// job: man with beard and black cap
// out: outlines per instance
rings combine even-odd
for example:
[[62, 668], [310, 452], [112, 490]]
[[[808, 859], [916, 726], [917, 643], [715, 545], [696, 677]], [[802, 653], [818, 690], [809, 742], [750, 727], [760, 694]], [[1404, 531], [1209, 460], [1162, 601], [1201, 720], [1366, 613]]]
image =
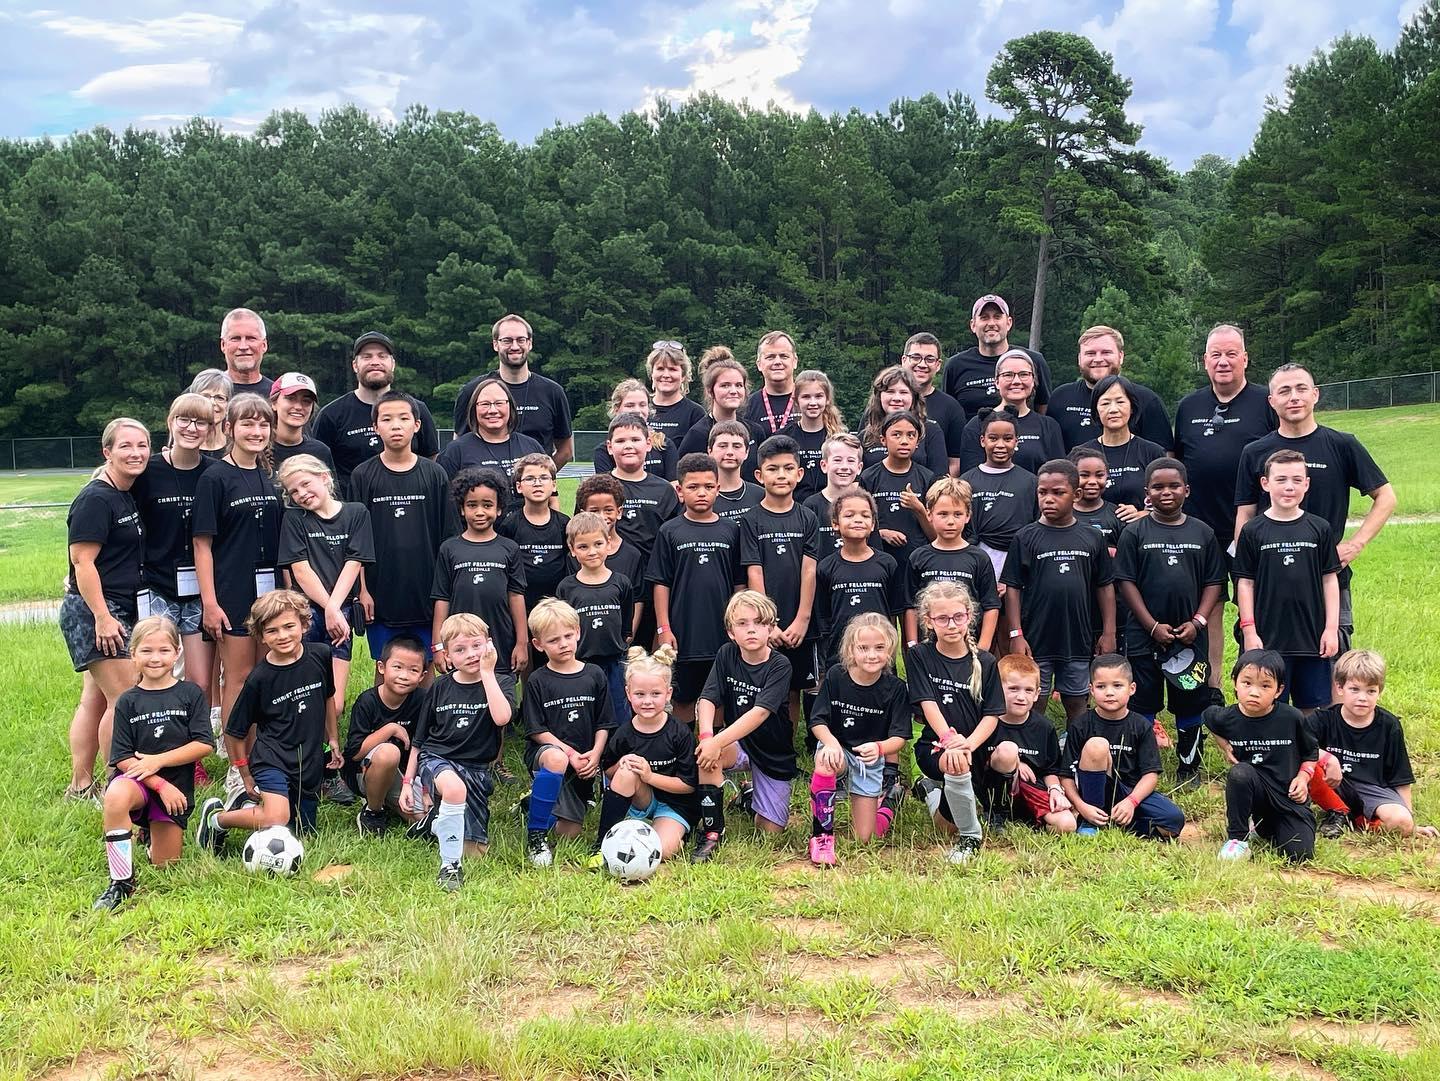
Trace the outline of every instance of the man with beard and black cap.
[[[1007, 302], [997, 294], [987, 294], [974, 301], [969, 327], [976, 336], [977, 344], [949, 357], [944, 369], [942, 390], [960, 404], [967, 420], [1000, 404], [995, 381], [997, 359], [1011, 348], [1007, 337], [1014, 324]], [[1041, 352], [1025, 349], [1034, 363], [1035, 379], [1032, 407], [1040, 413], [1046, 413], [1051, 384], [1050, 370]]]
[[473, 429], [472, 402], [476, 388], [489, 375], [498, 374], [508, 390], [517, 414], [516, 430], [537, 441], [559, 469], [574, 458], [574, 446], [570, 407], [566, 394], [557, 382], [530, 370], [529, 357], [534, 344], [533, 331], [528, 321], [516, 314], [506, 314], [492, 326], [492, 344], [499, 361], [497, 373], [484, 373], [467, 382], [456, 397], [453, 422], [456, 439]]
[[[382, 443], [374, 428], [373, 413], [375, 404], [383, 394], [392, 388], [395, 370], [394, 347], [390, 337], [378, 331], [368, 331], [356, 339], [352, 351], [352, 368], [356, 377], [356, 389], [328, 403], [316, 418], [314, 436], [329, 447], [335, 463], [337, 484], [342, 498], [346, 497], [350, 475], [362, 463], [380, 454]], [[432, 416], [425, 404], [417, 399], [416, 404], [420, 426], [412, 441], [415, 452], [423, 457], [434, 458], [439, 452], [438, 436]]]

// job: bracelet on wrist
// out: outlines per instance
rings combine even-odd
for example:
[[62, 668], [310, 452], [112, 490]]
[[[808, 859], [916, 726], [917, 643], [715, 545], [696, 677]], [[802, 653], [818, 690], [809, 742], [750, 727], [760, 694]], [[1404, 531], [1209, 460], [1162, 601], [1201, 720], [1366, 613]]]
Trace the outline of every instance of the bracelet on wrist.
[[1191, 616], [1191, 621], [1202, 628], [1208, 627], [1208, 621], [1204, 615], [1198, 612]]
[[249, 764], [247, 759], [232, 759], [230, 764], [236, 768], [239, 769], [247, 768]]
[[1009, 638], [1012, 639], [1023, 637], [1023, 630], [1019, 628], [1015, 628], [1008, 631]]
[[1240, 628], [1245, 629], [1252, 628], [1256, 625], [1254, 619], [1245, 620], [1241, 619], [1238, 624]]

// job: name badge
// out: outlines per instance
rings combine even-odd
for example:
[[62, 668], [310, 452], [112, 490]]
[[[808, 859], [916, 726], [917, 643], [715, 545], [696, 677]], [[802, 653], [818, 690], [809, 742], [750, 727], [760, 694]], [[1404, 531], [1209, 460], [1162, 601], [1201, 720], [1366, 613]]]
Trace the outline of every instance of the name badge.
[[150, 590], [146, 589], [142, 589], [137, 593], [136, 602], [136, 609], [138, 618], [145, 618], [152, 614], [152, 595]]
[[276, 589], [276, 576], [274, 568], [258, 568], [255, 573], [255, 586], [257, 598]]
[[176, 597], [183, 599], [195, 597], [199, 595], [197, 571], [193, 566], [183, 566], [177, 567], [176, 576]]

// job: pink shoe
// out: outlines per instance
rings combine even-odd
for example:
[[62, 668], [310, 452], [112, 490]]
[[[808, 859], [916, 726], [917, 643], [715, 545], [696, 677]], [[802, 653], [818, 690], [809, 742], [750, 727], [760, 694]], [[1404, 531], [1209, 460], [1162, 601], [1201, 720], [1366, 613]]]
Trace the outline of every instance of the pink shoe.
[[831, 833], [811, 837], [809, 848], [810, 861], [817, 866], [834, 866], [836, 862], [834, 837]]
[[1153, 721], [1153, 729], [1156, 741], [1158, 747], [1162, 749], [1170, 748], [1172, 745], [1172, 741], [1165, 727], [1158, 718]]

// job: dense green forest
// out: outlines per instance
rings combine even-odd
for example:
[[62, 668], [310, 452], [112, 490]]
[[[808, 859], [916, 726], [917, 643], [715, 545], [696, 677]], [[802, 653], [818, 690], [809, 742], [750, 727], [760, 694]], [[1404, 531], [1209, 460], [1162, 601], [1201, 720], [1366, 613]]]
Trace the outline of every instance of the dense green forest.
[[991, 70], [985, 93], [1001, 112], [983, 120], [974, 101], [954, 92], [895, 102], [886, 112], [822, 116], [746, 108], [713, 97], [554, 127], [523, 147], [477, 116], [413, 108], [396, 124], [383, 124], [350, 107], [320, 116], [278, 112], [243, 139], [199, 118], [168, 133], [96, 129], [59, 142], [0, 141], [0, 437], [85, 432], [121, 411], [156, 420], [192, 372], [218, 362], [218, 317], [237, 304], [262, 311], [270, 329], [266, 372], [303, 369], [330, 395], [350, 385], [347, 342], [364, 329], [384, 328], [400, 345], [403, 383], [447, 415], [457, 385], [493, 363], [488, 326], [503, 311], [522, 311], [536, 325], [535, 367], [567, 387], [581, 428], [599, 423], [601, 403], [617, 378], [638, 372], [653, 339], [680, 338], [693, 353], [722, 342], [747, 360], [764, 329], [792, 330], [803, 366], [830, 371], [852, 416], [872, 371], [894, 359], [909, 332], [934, 329], [951, 352], [967, 344], [970, 300], [992, 290], [1012, 300], [1016, 343], [1036, 342], [1068, 378], [1077, 331], [1094, 321], [1118, 325], [1127, 335], [1127, 369], [1172, 400], [1199, 381], [1196, 361], [1206, 328], [1221, 318], [1246, 326], [1256, 368], [1304, 359], [1323, 380], [1440, 368], [1440, 2], [1429, 0], [1388, 53], [1366, 38], [1344, 37], [1291, 73], [1283, 99], [1271, 102], [1249, 153], [1236, 163], [1206, 155], [1181, 175], [1137, 149], [1124, 71], [1082, 37], [1046, 32], [1009, 42]]

